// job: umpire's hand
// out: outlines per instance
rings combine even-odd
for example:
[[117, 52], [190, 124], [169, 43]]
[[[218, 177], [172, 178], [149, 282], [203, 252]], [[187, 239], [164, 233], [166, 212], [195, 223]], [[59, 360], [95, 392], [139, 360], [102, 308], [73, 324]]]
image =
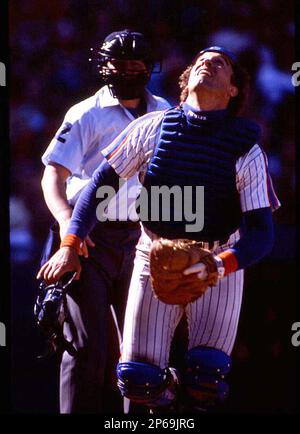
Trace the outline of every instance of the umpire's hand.
[[69, 247], [62, 247], [43, 265], [37, 275], [37, 279], [44, 279], [48, 285], [49, 284], [57, 282], [65, 273], [70, 272], [76, 272], [75, 280], [79, 280], [81, 271], [81, 266], [78, 254], [75, 250]]

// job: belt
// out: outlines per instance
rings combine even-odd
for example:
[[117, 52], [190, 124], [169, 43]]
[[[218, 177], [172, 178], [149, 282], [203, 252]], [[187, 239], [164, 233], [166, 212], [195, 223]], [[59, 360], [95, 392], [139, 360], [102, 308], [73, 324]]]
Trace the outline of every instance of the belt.
[[[228, 237], [224, 237], [226, 238], [221, 238], [220, 240], [214, 241], [198, 241], [197, 239], [197, 243], [203, 248], [207, 249], [212, 250], [222, 245], [227, 243], [228, 239]], [[150, 231], [144, 226], [143, 225], [143, 229], [145, 232], [150, 238], [153, 242], [153, 240], [161, 238], [160, 236]]]

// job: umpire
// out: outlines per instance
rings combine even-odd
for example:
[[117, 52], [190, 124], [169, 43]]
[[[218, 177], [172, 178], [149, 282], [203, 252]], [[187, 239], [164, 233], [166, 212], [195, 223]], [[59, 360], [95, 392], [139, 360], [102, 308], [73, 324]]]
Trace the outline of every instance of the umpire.
[[[60, 240], [64, 235], [72, 215], [72, 210], [81, 191], [103, 159], [101, 152], [131, 121], [147, 112], [169, 108], [167, 101], [150, 93], [145, 87], [150, 77], [153, 67], [153, 60], [148, 42], [142, 34], [129, 30], [121, 30], [108, 35], [97, 53], [98, 68], [103, 85], [96, 94], [73, 106], [66, 114], [61, 126], [42, 157], [45, 169], [42, 181], [42, 187], [46, 203], [56, 222], [52, 227], [43, 253], [42, 264], [46, 262], [59, 245]], [[110, 305], [114, 304], [120, 329], [122, 325], [129, 281], [131, 276], [135, 246], [140, 235], [139, 223], [126, 221], [110, 221], [97, 224], [91, 234], [91, 238], [87, 237], [81, 247], [82, 274], [80, 279], [72, 285], [67, 297], [68, 318], [64, 325], [64, 334], [77, 350], [77, 356], [72, 356], [65, 351], [62, 356], [60, 378], [60, 413], [98, 413], [103, 411], [103, 391], [107, 362], [115, 350], [108, 351], [108, 330]], [[134, 175], [127, 184], [138, 191], [139, 185], [138, 178]], [[119, 202], [127, 204], [120, 189]]]

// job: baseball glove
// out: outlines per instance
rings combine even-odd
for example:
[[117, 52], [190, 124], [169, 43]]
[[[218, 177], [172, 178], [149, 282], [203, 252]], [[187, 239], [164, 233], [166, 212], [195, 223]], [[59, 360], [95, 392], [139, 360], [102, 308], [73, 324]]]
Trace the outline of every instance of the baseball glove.
[[[153, 241], [150, 252], [150, 273], [153, 292], [158, 299], [167, 304], [181, 304], [185, 305], [193, 301], [202, 296], [209, 286], [217, 285], [218, 279], [218, 273], [217, 266], [212, 253], [208, 250], [201, 247], [201, 243], [186, 239], [176, 239], [172, 240], [161, 238]], [[207, 276], [204, 280], [200, 280], [196, 272], [189, 275], [184, 275], [183, 271], [189, 267], [200, 262], [206, 266]]]

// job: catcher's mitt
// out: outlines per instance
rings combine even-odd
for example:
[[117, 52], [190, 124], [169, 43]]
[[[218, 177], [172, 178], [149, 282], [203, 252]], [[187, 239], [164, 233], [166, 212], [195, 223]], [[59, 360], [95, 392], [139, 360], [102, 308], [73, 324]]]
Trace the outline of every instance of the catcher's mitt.
[[[212, 253], [208, 250], [202, 248], [201, 243], [186, 239], [178, 239], [172, 240], [160, 238], [153, 241], [150, 252], [150, 271], [152, 287], [154, 293], [158, 299], [167, 304], [181, 304], [185, 305], [195, 300], [199, 297], [203, 295], [207, 288], [217, 284], [218, 280], [218, 269]], [[200, 280], [196, 273], [184, 276], [183, 271], [189, 267], [200, 262], [206, 266], [207, 276], [205, 280]]]

